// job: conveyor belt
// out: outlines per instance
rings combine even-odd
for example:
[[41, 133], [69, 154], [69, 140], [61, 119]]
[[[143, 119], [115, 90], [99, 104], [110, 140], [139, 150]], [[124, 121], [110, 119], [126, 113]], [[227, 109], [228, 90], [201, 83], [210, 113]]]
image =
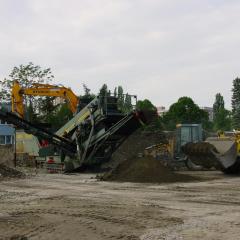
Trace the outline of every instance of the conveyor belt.
[[30, 121], [25, 120], [10, 112], [1, 109], [0, 112], [0, 118], [10, 124], [12, 124], [19, 128], [23, 129], [28, 133], [32, 134], [36, 136], [41, 137], [44, 139], [46, 139], [51, 143], [58, 147], [69, 155], [71, 156], [75, 154], [76, 152], [76, 147], [75, 143], [65, 138], [59, 136], [38, 126], [35, 124], [28, 122]]

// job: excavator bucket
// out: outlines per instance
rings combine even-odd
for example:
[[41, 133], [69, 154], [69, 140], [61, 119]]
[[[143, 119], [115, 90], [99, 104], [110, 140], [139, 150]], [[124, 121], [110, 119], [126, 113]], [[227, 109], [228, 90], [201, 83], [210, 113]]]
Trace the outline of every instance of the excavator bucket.
[[240, 172], [240, 158], [238, 157], [237, 146], [236, 142], [230, 138], [222, 138], [210, 137], [212, 138], [207, 138], [205, 142], [191, 143], [186, 144], [182, 149], [183, 153], [190, 159], [190, 161], [197, 165], [203, 166], [205, 168], [209, 168], [214, 167], [221, 170], [226, 173], [235, 174]]

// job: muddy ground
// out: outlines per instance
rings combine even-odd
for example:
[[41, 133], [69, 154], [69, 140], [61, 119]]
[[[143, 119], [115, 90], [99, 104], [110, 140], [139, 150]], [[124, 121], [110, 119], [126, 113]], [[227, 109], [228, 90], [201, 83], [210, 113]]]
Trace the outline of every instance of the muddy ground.
[[198, 176], [205, 177], [205, 181], [197, 182], [162, 184], [148, 184], [105, 182], [96, 181], [92, 175], [80, 175], [40, 174], [34, 178], [20, 179], [0, 182], [0, 239], [86, 239], [90, 240], [113, 239], [135, 240], [136, 239], [147, 240], [166, 239], [170, 240], [183, 239], [225, 239], [239, 239], [240, 233], [240, 177], [227, 177], [218, 172], [195, 172]]

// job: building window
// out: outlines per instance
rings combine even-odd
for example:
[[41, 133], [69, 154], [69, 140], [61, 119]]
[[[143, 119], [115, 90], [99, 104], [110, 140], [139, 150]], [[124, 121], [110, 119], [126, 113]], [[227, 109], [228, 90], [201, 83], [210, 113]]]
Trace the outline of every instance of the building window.
[[8, 135], [0, 135], [0, 145], [13, 144], [14, 140], [14, 136]]
[[5, 136], [0, 136], [0, 144], [5, 144]]
[[12, 144], [12, 136], [8, 135], [6, 137], [6, 144]]

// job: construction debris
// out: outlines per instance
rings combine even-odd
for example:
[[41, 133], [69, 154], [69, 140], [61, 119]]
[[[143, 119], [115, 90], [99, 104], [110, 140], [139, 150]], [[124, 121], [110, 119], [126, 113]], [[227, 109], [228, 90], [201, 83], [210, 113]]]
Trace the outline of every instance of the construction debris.
[[23, 173], [13, 168], [7, 166], [3, 164], [0, 164], [0, 181], [1, 179], [10, 178], [23, 178], [27, 176]]
[[0, 164], [3, 164], [7, 166], [12, 167], [14, 166], [14, 146], [12, 145], [0, 145], [0, 156], [1, 156], [0, 160]]
[[132, 158], [125, 161], [121, 163], [114, 169], [104, 174], [100, 179], [103, 180], [108, 181], [131, 182], [159, 183], [185, 182], [200, 180], [198, 178], [191, 176], [174, 172], [169, 169], [163, 165], [161, 161], [155, 159], [149, 156], [149, 157], [136, 158]]

